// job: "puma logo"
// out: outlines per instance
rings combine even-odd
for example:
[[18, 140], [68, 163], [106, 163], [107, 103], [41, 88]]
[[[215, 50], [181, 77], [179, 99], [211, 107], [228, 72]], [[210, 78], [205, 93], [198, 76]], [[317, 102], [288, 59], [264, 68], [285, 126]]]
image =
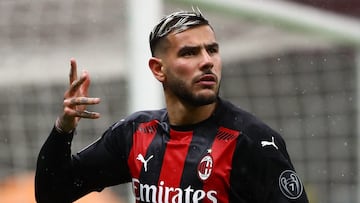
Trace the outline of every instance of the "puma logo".
[[149, 160], [153, 158], [153, 155], [152, 155], [147, 159], [145, 161], [145, 159], [142, 154], [138, 154], [137, 158], [136, 159], [143, 163], [144, 169], [146, 173], [147, 171], [147, 164]]
[[277, 150], [278, 148], [275, 143], [274, 138], [275, 137], [272, 137], [272, 141], [271, 142], [267, 141], [261, 141], [262, 148], [263, 147], [268, 146], [272, 146], [276, 148]]

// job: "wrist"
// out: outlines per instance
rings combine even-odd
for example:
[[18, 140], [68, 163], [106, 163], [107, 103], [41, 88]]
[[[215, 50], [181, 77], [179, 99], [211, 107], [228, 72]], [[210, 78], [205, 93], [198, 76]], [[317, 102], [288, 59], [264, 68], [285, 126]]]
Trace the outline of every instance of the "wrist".
[[71, 128], [73, 129], [68, 129], [64, 128], [62, 120], [58, 117], [57, 118], [55, 124], [55, 129], [60, 133], [70, 133], [75, 129]]

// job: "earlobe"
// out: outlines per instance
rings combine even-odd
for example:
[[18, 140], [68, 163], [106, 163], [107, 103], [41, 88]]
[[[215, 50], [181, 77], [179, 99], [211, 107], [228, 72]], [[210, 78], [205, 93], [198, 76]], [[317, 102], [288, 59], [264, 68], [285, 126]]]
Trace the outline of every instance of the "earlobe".
[[148, 64], [150, 69], [155, 77], [158, 81], [163, 82], [165, 78], [163, 71], [161, 59], [155, 57], [151, 57], [149, 60]]

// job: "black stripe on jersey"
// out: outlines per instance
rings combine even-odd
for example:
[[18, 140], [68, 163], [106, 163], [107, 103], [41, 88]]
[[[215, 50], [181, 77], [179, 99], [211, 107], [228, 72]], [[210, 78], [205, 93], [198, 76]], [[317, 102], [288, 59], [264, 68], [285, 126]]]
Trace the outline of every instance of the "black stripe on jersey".
[[164, 157], [166, 147], [166, 143], [169, 139], [169, 138], [161, 127], [157, 127], [157, 132], [148, 148], [148, 149], [146, 153], [146, 157], [150, 157], [152, 154], [154, 157], [152, 160], [147, 163], [148, 170], [146, 173], [144, 166], [142, 169], [139, 178], [140, 182], [145, 183], [151, 185], [158, 185], [158, 180], [160, 175], [159, 171], [161, 171], [163, 159]]
[[204, 183], [200, 179], [197, 174], [199, 161], [208, 153], [208, 149], [210, 149], [215, 138], [217, 130], [215, 126], [202, 125], [204, 126], [199, 128], [194, 129], [193, 136], [188, 152], [185, 165], [183, 171], [182, 177], [180, 185], [181, 188], [185, 188], [190, 185], [194, 188], [198, 189], [202, 189]]

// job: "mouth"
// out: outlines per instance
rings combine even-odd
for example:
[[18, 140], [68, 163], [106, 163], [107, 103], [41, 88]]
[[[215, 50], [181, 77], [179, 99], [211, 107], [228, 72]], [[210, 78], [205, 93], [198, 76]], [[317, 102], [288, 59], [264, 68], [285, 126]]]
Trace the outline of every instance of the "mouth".
[[200, 76], [196, 83], [207, 86], [216, 84], [217, 83], [217, 79], [216, 75], [212, 74], [205, 74], [201, 76]]

